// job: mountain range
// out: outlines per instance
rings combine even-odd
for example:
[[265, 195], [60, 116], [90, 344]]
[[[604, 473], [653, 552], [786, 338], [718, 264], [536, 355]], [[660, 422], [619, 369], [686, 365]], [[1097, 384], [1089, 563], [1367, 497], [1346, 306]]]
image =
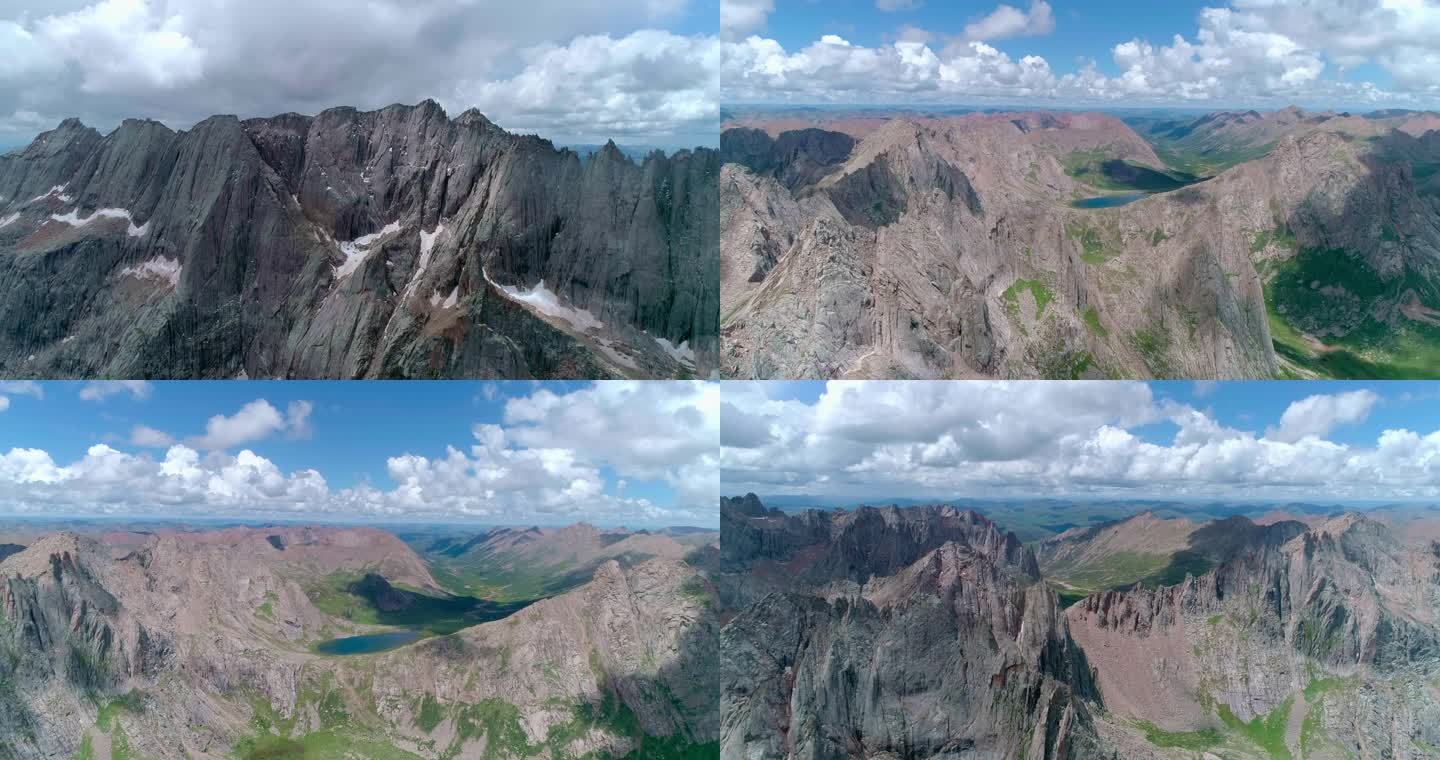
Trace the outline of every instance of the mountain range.
[[673, 549], [664, 557], [596, 562], [593, 572], [554, 594], [507, 603], [472, 597], [434, 577], [425, 561], [392, 533], [371, 528], [327, 527], [242, 528], [129, 533], [109, 527], [83, 532], [51, 532], [0, 562], [0, 758], [346, 757], [455, 758], [701, 757], [713, 754], [718, 730], [714, 676], [717, 622], [713, 586], [701, 568], [714, 550], [715, 533], [690, 552]]
[[509, 134], [472, 109], [452, 119], [433, 101], [366, 112], [350, 108], [249, 119], [216, 115], [180, 132], [151, 120], [127, 120], [106, 136], [70, 118], [23, 149], [0, 157], [0, 321], [0, 373], [10, 377], [231, 378], [578, 378], [707, 376], [714, 370], [717, 335], [718, 153], [710, 149], [652, 152], [637, 165], [610, 142], [585, 159], [538, 137]]
[[[1440, 547], [1433, 532], [1400, 531], [1358, 512], [1304, 522], [1278, 518], [1262, 523], [1240, 516], [1201, 523], [1142, 514], [1027, 545], [980, 514], [948, 506], [876, 507], [782, 513], [749, 496], [722, 500], [722, 558], [717, 576], [724, 623], [721, 633], [721, 758], [1057, 758], [1114, 759], [1429, 757], [1440, 751], [1435, 719], [1440, 713]], [[1088, 582], [1101, 588], [1067, 595]]]
[[1291, 107], [1277, 112], [1222, 112], [1194, 117], [1028, 112], [940, 115], [827, 112], [732, 117], [721, 139], [721, 242], [722, 376], [733, 378], [1114, 378], [1433, 377], [1440, 336], [1440, 117], [1430, 113], [1309, 113]]

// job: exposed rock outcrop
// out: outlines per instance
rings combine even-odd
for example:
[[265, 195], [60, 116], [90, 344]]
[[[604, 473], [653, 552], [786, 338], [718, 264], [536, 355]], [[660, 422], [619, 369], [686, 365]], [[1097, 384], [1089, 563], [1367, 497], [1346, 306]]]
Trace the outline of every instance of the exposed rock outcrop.
[[[1107, 758], [1097, 743], [1091, 715], [1100, 702], [1083, 655], [1070, 638], [1055, 595], [1041, 583], [1034, 555], [1017, 540], [978, 515], [948, 507], [861, 509], [791, 515], [765, 510], [753, 496], [722, 502], [722, 549], [726, 556], [723, 600], [742, 604], [721, 632], [721, 758], [947, 758]], [[743, 532], [740, 547], [731, 547], [731, 536]]]
[[[401, 557], [371, 551], [386, 544], [371, 529], [282, 528], [287, 549], [273, 548], [274, 529], [152, 535], [141, 547], [114, 559], [110, 547], [68, 533], [46, 537], [0, 564], [0, 756], [22, 760], [75, 756], [84, 742], [101, 759], [122, 741], [133, 755], [157, 758], [229, 756], [263, 741], [296, 747], [310, 733], [360, 738], [357, 750], [397, 747], [423, 757], [624, 756], [632, 752], [691, 751], [718, 741], [718, 698], [714, 688], [718, 622], [713, 587], [702, 571], [680, 559], [655, 558], [624, 567], [614, 560], [600, 564], [589, 581], [501, 619], [359, 659], [322, 656], [311, 645], [344, 630], [352, 634], [376, 631], [320, 604], [309, 586], [369, 555], [391, 567], [404, 567]], [[387, 601], [403, 601], [401, 615], [419, 595], [374, 573], [353, 584], [383, 612]], [[312, 547], [304, 557], [285, 557], [307, 543]]]
[[1272, 742], [1297, 756], [1409, 757], [1415, 746], [1439, 746], [1433, 719], [1440, 714], [1440, 699], [1428, 685], [1440, 671], [1440, 562], [1425, 548], [1401, 545], [1384, 525], [1359, 515], [1344, 515], [1306, 529], [1298, 523], [1281, 523], [1237, 534], [1226, 544], [1231, 557], [1208, 573], [1169, 587], [1095, 593], [1068, 610], [1069, 628], [1089, 658], [1108, 709], [1124, 720], [1142, 720], [1170, 731], [1220, 729], [1256, 720], [1282, 728]]
[[432, 101], [366, 112], [336, 107], [313, 117], [294, 114], [245, 121], [218, 115], [178, 133], [154, 121], [129, 120], [105, 137], [71, 119], [19, 152], [0, 157], [0, 292], [0, 369], [12, 376], [208, 378], [247, 377], [662, 377], [712, 373], [718, 343], [718, 152], [706, 149], [652, 154], [637, 166], [610, 143], [587, 161], [538, 137], [509, 135], [473, 110], [452, 120]]
[[[1096, 114], [990, 114], [941, 119], [893, 119], [868, 132], [842, 161], [817, 162], [810, 151], [775, 151], [791, 132], [771, 141], [759, 130], [730, 130], [721, 182], [722, 375], [742, 379], [828, 378], [1111, 377], [1258, 378], [1324, 372], [1325, 340], [1411, 329], [1429, 330], [1440, 321], [1440, 206], [1429, 168], [1440, 161], [1424, 138], [1360, 117], [1306, 115], [1287, 111], [1258, 118], [1235, 114], [1210, 121], [1215, 139], [1258, 145], [1250, 159], [1201, 182], [1113, 207], [1075, 207], [1074, 200], [1112, 193], [1114, 183], [1165, 179], [1167, 191], [1179, 184], [1145, 141], [1121, 121]], [[1299, 332], [1302, 345], [1277, 353], [1270, 330], [1270, 314]], [[817, 143], [796, 133], [794, 144]]]

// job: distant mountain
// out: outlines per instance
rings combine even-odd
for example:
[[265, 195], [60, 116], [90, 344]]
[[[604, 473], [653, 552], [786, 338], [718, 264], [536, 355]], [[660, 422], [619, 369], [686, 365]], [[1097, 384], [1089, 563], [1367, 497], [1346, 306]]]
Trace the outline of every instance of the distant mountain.
[[[695, 757], [714, 752], [718, 728], [714, 678], [716, 635], [712, 584], [700, 571], [683, 561], [656, 558], [625, 567], [607, 561], [569, 592], [525, 606], [476, 610], [474, 601], [411, 586], [428, 583], [424, 564], [393, 537], [377, 531], [340, 528], [298, 528], [288, 534], [254, 528], [157, 536], [134, 548], [119, 548], [70, 533], [52, 534], [0, 563], [0, 756], [25, 760], [54, 757], [132, 758], [341, 756], [403, 758], [497, 757]], [[422, 616], [456, 614], [480, 614], [448, 635], [424, 635]], [[356, 579], [343, 591], [320, 582], [333, 576]]]
[[875, 113], [739, 119], [722, 135], [721, 242], [722, 376], [740, 379], [839, 378], [1109, 378], [1440, 377], [1430, 355], [1440, 341], [1440, 119], [1425, 113], [1372, 118], [1288, 110], [1118, 117], [1074, 112], [985, 113], [956, 117]]
[[477, 534], [458, 532], [410, 536], [410, 544], [451, 589], [460, 589], [489, 598], [519, 601], [544, 597], [568, 590], [588, 580], [600, 565], [614, 560], [627, 567], [654, 558], [682, 560], [700, 547], [718, 542], [717, 531], [700, 529], [656, 532], [603, 529], [584, 523], [563, 527], [494, 528]]
[[715, 262], [718, 154], [710, 149], [647, 154], [638, 165], [611, 142], [585, 160], [538, 137], [509, 135], [473, 109], [452, 120], [434, 101], [365, 112], [349, 108], [244, 120], [218, 115], [178, 133], [155, 121], [129, 120], [106, 136], [71, 119], [0, 161], [0, 313], [25, 326], [0, 336], [0, 370], [13, 377], [102, 376], [178, 378], [434, 377], [587, 378], [709, 375], [717, 345]]

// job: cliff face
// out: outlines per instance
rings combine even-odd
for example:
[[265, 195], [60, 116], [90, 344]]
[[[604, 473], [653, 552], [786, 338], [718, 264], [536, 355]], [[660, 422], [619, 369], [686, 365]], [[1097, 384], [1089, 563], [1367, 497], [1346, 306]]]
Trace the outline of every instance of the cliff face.
[[[1070, 638], [1055, 595], [1041, 584], [1035, 558], [1022, 544], [978, 515], [945, 507], [818, 512], [791, 515], [765, 510], [752, 496], [723, 503], [722, 546], [726, 558], [721, 600], [741, 604], [721, 632], [721, 754], [722, 758], [963, 757], [1102, 758], [1090, 715], [1099, 702], [1084, 656]], [[731, 536], [740, 529], [747, 532], [739, 550], [731, 548]]]
[[155, 122], [129, 121], [105, 137], [71, 119], [26, 149], [0, 158], [0, 314], [10, 326], [0, 337], [0, 368], [16, 376], [230, 377], [658, 377], [711, 372], [717, 347], [718, 152], [703, 149], [651, 155], [637, 166], [610, 144], [587, 161], [540, 138], [507, 134], [473, 110], [451, 120], [434, 102], [364, 112], [339, 107], [312, 117], [293, 114], [243, 121], [218, 115], [178, 134]]
[[1273, 744], [1300, 757], [1408, 757], [1415, 747], [1437, 746], [1434, 718], [1440, 715], [1440, 702], [1429, 684], [1440, 671], [1440, 570], [1432, 547], [1405, 547], [1381, 524], [1353, 514], [1330, 520], [1305, 531], [1256, 531], [1244, 546], [1234, 545], [1231, 558], [1208, 573], [1173, 586], [1096, 593], [1067, 610], [1070, 629], [1089, 657], [1108, 709], [1125, 720], [1145, 720], [1171, 732], [1230, 728], [1259, 719], [1275, 731]]
[[[1142, 138], [1118, 120], [1092, 115], [1013, 114], [884, 123], [835, 160], [849, 137], [786, 133], [774, 140], [758, 130], [735, 130], [722, 143], [722, 375], [738, 378], [1196, 377], [1246, 378], [1330, 372], [1320, 341], [1393, 355], [1409, 374], [1424, 373], [1404, 351], [1402, 338], [1437, 342], [1440, 211], [1428, 169], [1439, 160], [1430, 142], [1361, 119], [1282, 120], [1263, 136], [1265, 150], [1211, 179], [1114, 207], [1077, 208], [1076, 200], [1111, 193], [1114, 182], [1161, 177], [1164, 165]], [[1301, 335], [1270, 335], [1270, 313]], [[1097, 156], [1114, 169], [1109, 180], [1088, 164]], [[1289, 343], [1281, 356], [1272, 342], [1276, 337]]]

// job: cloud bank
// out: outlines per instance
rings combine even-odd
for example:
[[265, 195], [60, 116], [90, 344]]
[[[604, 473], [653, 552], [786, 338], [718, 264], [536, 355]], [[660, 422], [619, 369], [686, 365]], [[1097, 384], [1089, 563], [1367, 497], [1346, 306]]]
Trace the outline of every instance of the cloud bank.
[[724, 492], [821, 495], [843, 498], [1033, 496], [1195, 497], [1200, 498], [1399, 499], [1440, 497], [1440, 431], [1385, 430], [1368, 446], [1349, 445], [1329, 437], [1338, 427], [1364, 421], [1379, 399], [1370, 390], [1313, 396], [1292, 403], [1266, 432], [1228, 428], [1208, 413], [1178, 402], [1157, 398], [1147, 384], [1126, 382], [985, 382], [939, 383], [913, 382], [828, 383], [815, 404], [769, 397], [779, 390], [760, 384], [727, 384], [721, 415], [721, 474]]
[[[212, 515], [385, 518], [393, 520], [462, 518], [497, 524], [593, 522], [638, 525], [714, 525], [719, 488], [719, 385], [700, 382], [605, 382], [562, 393], [543, 388], [505, 401], [502, 424], [476, 424], [469, 441], [458, 441], [431, 452], [398, 452], [383, 462], [390, 485], [365, 483], [334, 489], [322, 472], [310, 468], [285, 473], [260, 451], [267, 438], [309, 435], [315, 404], [297, 400], [283, 411], [261, 398], [231, 414], [211, 417], [203, 434], [182, 440], [177, 433], [136, 425], [126, 443], [94, 443], [79, 460], [60, 463], [45, 449], [20, 445], [0, 453], [0, 500], [7, 512], [23, 514]], [[614, 484], [616, 480], [665, 483], [673, 495], [673, 503], [657, 503]]]
[[308, 113], [343, 104], [367, 109], [434, 98], [455, 115], [474, 105], [507, 130], [541, 133], [564, 142], [618, 141], [665, 145], [713, 143], [718, 111], [718, 41], [714, 34], [680, 35], [665, 30], [697, 13], [685, 0], [617, 0], [605, 3], [548, 0], [514, 3], [489, 0], [166, 0], [21, 0], [0, 9], [0, 138], [14, 143], [73, 115], [104, 131], [128, 117], [152, 117], [182, 129], [209, 115], [269, 116], [289, 111]]
[[[926, 101], [1050, 99], [1058, 103], [1097, 104], [1318, 103], [1322, 104], [1431, 105], [1440, 104], [1440, 4], [1402, 0], [1231, 0], [1228, 6], [1203, 8], [1193, 29], [1177, 29], [1169, 40], [1121, 39], [1104, 51], [1112, 71], [1104, 74], [1094, 60], [1061, 63], [1063, 72], [1042, 56], [1004, 53], [992, 44], [1000, 40], [1049, 34], [1058, 26], [1052, 10], [1044, 0], [1033, 1], [1025, 11], [1006, 4], [956, 30], [901, 27], [895, 42], [868, 48], [832, 34], [790, 51], [763, 33], [769, 5], [735, 0], [734, 23], [723, 28], [722, 96], [726, 102], [886, 103]], [[1379, 66], [1392, 79], [1385, 88], [1347, 73], [1363, 65]]]

